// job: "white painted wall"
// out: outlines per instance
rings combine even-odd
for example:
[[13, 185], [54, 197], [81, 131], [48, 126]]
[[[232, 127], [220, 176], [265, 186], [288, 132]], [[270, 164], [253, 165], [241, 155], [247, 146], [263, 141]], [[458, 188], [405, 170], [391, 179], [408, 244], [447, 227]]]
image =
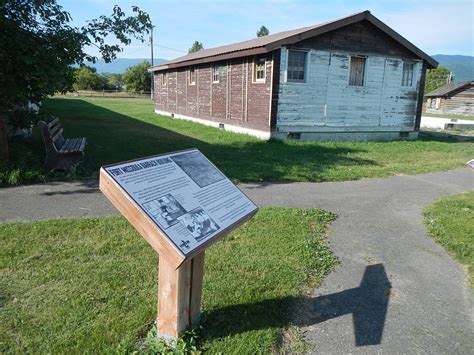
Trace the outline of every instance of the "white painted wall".
[[307, 59], [307, 75], [305, 83], [295, 83], [287, 81], [287, 62], [288, 50], [284, 47], [281, 51], [280, 81], [277, 114], [277, 128], [281, 131], [310, 131], [314, 132], [333, 131], [362, 131], [366, 130], [375, 131], [413, 130], [415, 119], [418, 86], [421, 75], [422, 64], [419, 60], [415, 66], [413, 83], [412, 87], [405, 87], [401, 86], [403, 62], [401, 59], [384, 57], [379, 55], [368, 55], [365, 78], [363, 87], [349, 86], [350, 53], [310, 50]]
[[455, 119], [440, 117], [436, 117], [422, 116], [420, 126], [423, 130], [423, 128], [434, 129], [445, 129], [446, 124], [452, 123], [463, 124], [465, 125], [470, 124], [474, 124], [474, 121], [470, 120]]

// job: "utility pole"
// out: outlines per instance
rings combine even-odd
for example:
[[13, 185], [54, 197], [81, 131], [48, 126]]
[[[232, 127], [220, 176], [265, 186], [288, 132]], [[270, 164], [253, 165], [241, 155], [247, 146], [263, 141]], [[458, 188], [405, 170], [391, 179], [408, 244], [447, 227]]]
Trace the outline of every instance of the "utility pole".
[[[154, 62], [153, 47], [153, 30], [155, 26], [152, 26], [151, 31], [150, 39], [151, 55], [151, 65], [153, 68]], [[154, 72], [151, 72], [151, 98], [153, 101], [154, 97]]]

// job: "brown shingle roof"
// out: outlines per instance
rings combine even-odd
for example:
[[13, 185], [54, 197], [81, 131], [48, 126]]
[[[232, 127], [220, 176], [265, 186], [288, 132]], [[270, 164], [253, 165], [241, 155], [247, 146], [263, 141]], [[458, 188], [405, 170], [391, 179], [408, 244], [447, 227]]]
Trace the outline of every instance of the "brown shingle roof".
[[467, 82], [451, 83], [445, 85], [439, 88], [432, 91], [426, 95], [424, 96], [429, 97], [434, 97], [447, 96], [451, 93], [458, 90], [471, 85], [474, 85], [474, 82], [468, 81]]
[[316, 25], [277, 33], [241, 42], [202, 50], [180, 57], [174, 59], [159, 65], [153, 66], [149, 71], [156, 71], [173, 68], [202, 63], [228, 59], [270, 52], [284, 45], [293, 43], [331, 31], [344, 26], [364, 20], [367, 20], [412, 52], [419, 57], [426, 60], [430, 68], [435, 68], [439, 64], [435, 60], [415, 46], [374, 16], [368, 11], [364, 11], [348, 16]]

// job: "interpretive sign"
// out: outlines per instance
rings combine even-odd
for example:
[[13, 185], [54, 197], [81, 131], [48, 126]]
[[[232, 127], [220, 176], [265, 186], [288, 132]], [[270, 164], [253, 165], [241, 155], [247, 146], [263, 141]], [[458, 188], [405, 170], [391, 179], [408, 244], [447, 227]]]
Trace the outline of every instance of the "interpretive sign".
[[257, 206], [245, 195], [227, 178], [197, 149], [189, 150], [132, 161], [104, 167], [104, 169], [117, 183], [155, 223], [158, 227], [180, 253], [186, 256], [203, 245], [208, 243], [215, 237], [227, 231], [232, 225], [256, 212]]
[[204, 268], [204, 254], [207, 246], [251, 218], [258, 210], [257, 206], [243, 193], [197, 149], [192, 149], [103, 166], [100, 171], [100, 190], [147, 241], [159, 255], [158, 317], [157, 322], [159, 335], [176, 338], [186, 327], [199, 319]]

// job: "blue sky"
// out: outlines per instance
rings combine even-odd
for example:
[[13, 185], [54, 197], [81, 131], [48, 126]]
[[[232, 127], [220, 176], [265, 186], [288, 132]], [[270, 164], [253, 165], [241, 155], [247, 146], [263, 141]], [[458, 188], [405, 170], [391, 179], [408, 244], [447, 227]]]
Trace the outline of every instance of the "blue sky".
[[[205, 48], [246, 40], [255, 37], [256, 30], [263, 24], [273, 33], [315, 24], [361, 11], [367, 10], [391, 27], [428, 54], [449, 54], [474, 55], [474, 4], [473, 0], [463, 1], [418, 1], [414, 0], [382, 1], [370, 1], [266, 0], [222, 0], [218, 1], [204, 0], [133, 0], [57, 0], [71, 14], [74, 26], [84, 25], [88, 19], [110, 14], [114, 5], [119, 5], [126, 13], [131, 13], [131, 6], [136, 5], [149, 13], [156, 28], [154, 32], [155, 48], [155, 58], [171, 59], [183, 55], [196, 39], [202, 42]], [[134, 42], [117, 57], [126, 58], [147, 58], [150, 54], [150, 49], [147, 43]], [[91, 49], [91, 54], [97, 54]]]

